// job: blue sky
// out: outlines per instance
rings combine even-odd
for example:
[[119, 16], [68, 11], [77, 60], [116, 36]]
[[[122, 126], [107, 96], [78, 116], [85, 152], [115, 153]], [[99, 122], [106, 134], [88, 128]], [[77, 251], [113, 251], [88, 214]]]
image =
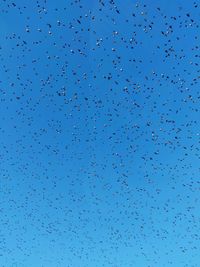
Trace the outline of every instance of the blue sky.
[[199, 140], [200, 127], [199, 122], [199, 11], [198, 3], [190, 1], [90, 1], [77, 0], [73, 1], [18, 1], [2, 0], [0, 4], [0, 92], [1, 96], [0, 115], [0, 157], [1, 161], [0, 208], [0, 266], [5, 267], [163, 267], [199, 267], [199, 219]]

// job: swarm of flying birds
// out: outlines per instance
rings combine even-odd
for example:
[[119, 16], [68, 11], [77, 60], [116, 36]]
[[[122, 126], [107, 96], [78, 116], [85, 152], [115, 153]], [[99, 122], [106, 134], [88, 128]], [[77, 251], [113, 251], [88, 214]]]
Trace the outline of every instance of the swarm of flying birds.
[[181, 267], [199, 267], [200, 233], [199, 193], [200, 187], [200, 92], [199, 88], [200, 76], [200, 25], [199, 21], [200, 7], [198, 1], [173, 1], [71, 0], [67, 1], [33, 0], [1, 0], [0, 5], [0, 21], [1, 25], [0, 42], [0, 153], [1, 164], [0, 174], [0, 267]]

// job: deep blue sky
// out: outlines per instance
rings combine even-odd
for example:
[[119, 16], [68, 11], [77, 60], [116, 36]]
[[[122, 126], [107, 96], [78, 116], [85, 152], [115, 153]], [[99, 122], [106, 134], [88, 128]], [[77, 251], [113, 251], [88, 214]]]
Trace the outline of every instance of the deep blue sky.
[[140, 1], [104, 0], [48, 1], [0, 0], [0, 7], [0, 148], [0, 267], [190, 267], [199, 267], [200, 234], [199, 159], [200, 108], [199, 73], [199, 46], [200, 32], [199, 27], [200, 5], [192, 1]]

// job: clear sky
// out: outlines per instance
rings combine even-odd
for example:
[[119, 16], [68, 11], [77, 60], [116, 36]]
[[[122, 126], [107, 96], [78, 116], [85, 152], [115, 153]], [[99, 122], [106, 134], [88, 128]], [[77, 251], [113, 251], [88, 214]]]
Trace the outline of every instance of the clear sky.
[[199, 27], [200, 7], [198, 2], [182, 0], [144, 1], [118, 0], [58, 0], [0, 0], [0, 192], [0, 267], [200, 267], [200, 196], [199, 162], [200, 126], [199, 53], [200, 31]]

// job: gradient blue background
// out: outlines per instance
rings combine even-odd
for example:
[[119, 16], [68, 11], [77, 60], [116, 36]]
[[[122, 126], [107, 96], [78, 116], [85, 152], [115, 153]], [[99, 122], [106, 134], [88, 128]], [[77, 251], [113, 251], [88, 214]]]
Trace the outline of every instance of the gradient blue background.
[[199, 147], [200, 116], [199, 107], [200, 92], [199, 87], [199, 22], [200, 8], [192, 1], [90, 1], [52, 1], [0, 0], [0, 92], [1, 96], [0, 111], [0, 267], [160, 267], [164, 266], [183, 267], [198, 267], [200, 260], [199, 253], [200, 248]]

